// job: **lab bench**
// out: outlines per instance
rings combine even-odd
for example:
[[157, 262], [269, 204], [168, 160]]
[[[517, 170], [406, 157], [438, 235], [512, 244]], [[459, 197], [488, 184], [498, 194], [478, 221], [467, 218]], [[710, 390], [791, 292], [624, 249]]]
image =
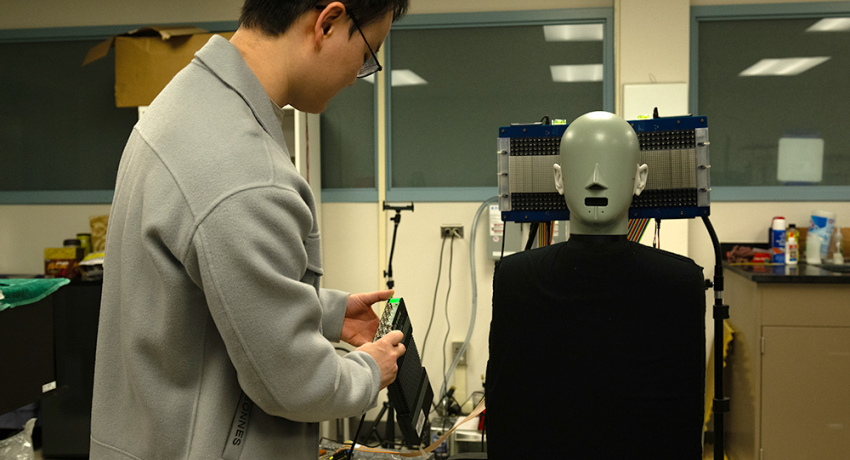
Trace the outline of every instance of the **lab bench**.
[[727, 455], [734, 459], [794, 460], [808, 458], [823, 460], [845, 459], [850, 451], [850, 313], [850, 274], [804, 264], [797, 266], [739, 266], [725, 263], [725, 301], [730, 307], [730, 324], [734, 330], [733, 340], [728, 353], [725, 386], [732, 404], [726, 425]]
[[35, 401], [41, 401], [39, 422], [42, 432], [42, 458], [87, 458], [89, 454], [91, 411], [96, 339], [102, 287], [102, 282], [84, 282], [74, 281], [35, 303], [7, 309], [0, 312], [0, 337], [5, 348], [0, 364], [4, 377], [0, 385], [0, 414]]

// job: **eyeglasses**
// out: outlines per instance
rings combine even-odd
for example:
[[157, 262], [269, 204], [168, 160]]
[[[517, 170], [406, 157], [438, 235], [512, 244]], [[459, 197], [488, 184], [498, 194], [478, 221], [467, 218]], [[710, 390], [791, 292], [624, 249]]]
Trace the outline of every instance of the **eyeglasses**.
[[[370, 51], [371, 57], [364, 62], [357, 75], [358, 78], [364, 78], [370, 76], [383, 69], [377, 58], [375, 52], [373, 51], [361, 29], [357, 20], [348, 10], [348, 14]], [[328, 6], [326, 5], [316, 5], [315, 9], [323, 10]]]

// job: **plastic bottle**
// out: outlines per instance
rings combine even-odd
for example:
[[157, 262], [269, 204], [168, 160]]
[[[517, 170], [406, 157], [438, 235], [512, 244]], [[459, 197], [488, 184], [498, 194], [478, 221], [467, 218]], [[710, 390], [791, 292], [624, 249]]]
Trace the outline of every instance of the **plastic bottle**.
[[792, 234], [790, 234], [786, 243], [785, 252], [785, 265], [797, 265], [798, 261], [799, 248], [795, 236]]
[[844, 264], [843, 249], [843, 238], [840, 227], [836, 227], [836, 233], [834, 237], [835, 242], [833, 256], [833, 264], [841, 265]]
[[786, 223], [785, 218], [780, 216], [781, 217], [775, 217], [772, 222], [770, 243], [772, 258], [771, 262], [775, 264], [785, 264]]
[[793, 235], [799, 245], [800, 240], [800, 236], [799, 229], [797, 229], [796, 224], [792, 223], [788, 223], [787, 233], [786, 231], [788, 239], [789, 237]]

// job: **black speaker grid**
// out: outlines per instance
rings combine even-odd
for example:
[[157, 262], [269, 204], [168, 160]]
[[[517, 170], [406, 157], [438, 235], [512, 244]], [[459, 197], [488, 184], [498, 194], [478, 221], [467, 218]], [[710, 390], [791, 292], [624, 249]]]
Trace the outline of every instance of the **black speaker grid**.
[[644, 190], [640, 196], [634, 196], [631, 207], [636, 208], [655, 208], [678, 207], [694, 207], [698, 206], [698, 193], [697, 189], [666, 189], [662, 190]]
[[695, 130], [676, 130], [674, 131], [665, 131], [637, 132], [641, 150], [659, 150], [682, 149], [696, 148]]
[[561, 137], [557, 136], [549, 137], [523, 138], [510, 138], [510, 156], [516, 156], [547, 155], [558, 155], [560, 152], [560, 147]]
[[563, 210], [567, 209], [566, 203], [563, 196], [557, 193], [513, 193], [511, 196], [511, 205], [513, 210], [518, 211], [542, 211]]

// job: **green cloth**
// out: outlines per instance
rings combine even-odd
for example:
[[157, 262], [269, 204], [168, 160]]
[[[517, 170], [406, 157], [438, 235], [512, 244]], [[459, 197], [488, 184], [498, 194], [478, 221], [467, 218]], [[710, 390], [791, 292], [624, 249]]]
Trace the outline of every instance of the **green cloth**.
[[0, 299], [0, 311], [18, 306], [34, 303], [46, 297], [71, 281], [65, 278], [54, 278], [52, 279], [0, 279], [0, 291], [4, 298]]

